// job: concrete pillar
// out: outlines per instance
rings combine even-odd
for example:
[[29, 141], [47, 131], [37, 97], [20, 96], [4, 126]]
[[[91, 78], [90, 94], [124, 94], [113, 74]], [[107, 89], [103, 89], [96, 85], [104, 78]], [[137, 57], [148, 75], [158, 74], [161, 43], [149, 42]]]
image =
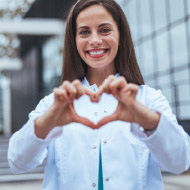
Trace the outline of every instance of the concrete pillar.
[[8, 77], [4, 76], [3, 77], [1, 81], [2, 91], [2, 107], [3, 123], [2, 121], [4, 135], [9, 136], [10, 136], [12, 131], [11, 130], [11, 112], [12, 114], [11, 109], [11, 96], [10, 79]]

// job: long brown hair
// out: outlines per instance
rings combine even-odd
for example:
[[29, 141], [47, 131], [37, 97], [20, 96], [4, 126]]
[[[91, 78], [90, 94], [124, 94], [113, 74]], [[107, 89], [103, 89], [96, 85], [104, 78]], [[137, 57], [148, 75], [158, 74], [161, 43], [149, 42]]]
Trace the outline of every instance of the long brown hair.
[[77, 17], [81, 11], [90, 6], [98, 4], [102, 6], [110, 13], [117, 24], [120, 34], [120, 39], [118, 51], [115, 60], [115, 64], [116, 72], [125, 77], [127, 82], [134, 83], [139, 85], [144, 84], [144, 81], [138, 65], [136, 57], [133, 43], [129, 26], [125, 15], [120, 6], [113, 0], [78, 0], [72, 7], [67, 19], [66, 29], [65, 34], [65, 38], [63, 54], [63, 59], [62, 82], [65, 80], [73, 81], [75, 79], [83, 80], [86, 75], [88, 69], [86, 64], [81, 58], [77, 50], [76, 43], [76, 21]]

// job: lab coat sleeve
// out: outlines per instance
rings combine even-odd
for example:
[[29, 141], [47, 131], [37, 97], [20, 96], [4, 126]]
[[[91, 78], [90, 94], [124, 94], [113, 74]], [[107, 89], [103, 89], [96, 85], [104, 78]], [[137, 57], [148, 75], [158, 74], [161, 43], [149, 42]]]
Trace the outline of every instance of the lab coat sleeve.
[[161, 115], [159, 123], [156, 130], [149, 136], [140, 129], [141, 127], [136, 124], [132, 124], [132, 132], [136, 135], [146, 144], [155, 160], [160, 166], [164, 170], [173, 173], [178, 174], [183, 172], [187, 170], [190, 166], [190, 138], [189, 136], [178, 123], [174, 114], [173, 114], [168, 102], [160, 90], [155, 90], [149, 87], [145, 87], [147, 88], [145, 96], [146, 101], [145, 102], [146, 106], [153, 110], [157, 112]]
[[10, 138], [8, 152], [8, 159], [9, 165], [12, 171], [12, 172], [17, 174], [27, 172], [35, 168], [41, 164], [42, 164], [47, 155], [48, 146], [50, 142], [62, 133], [62, 128], [57, 128], [59, 127], [54, 128], [48, 135], [46, 139], [41, 139], [36, 136], [34, 130], [34, 120], [46, 111], [48, 108], [53, 102], [53, 94], [50, 95], [43, 98], [37, 106], [36, 109], [29, 114], [29, 119], [27, 123], [18, 131]]

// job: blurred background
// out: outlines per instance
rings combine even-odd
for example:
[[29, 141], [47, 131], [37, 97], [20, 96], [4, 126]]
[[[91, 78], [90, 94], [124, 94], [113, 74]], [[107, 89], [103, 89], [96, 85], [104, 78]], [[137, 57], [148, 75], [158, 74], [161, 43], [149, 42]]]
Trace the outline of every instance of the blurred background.
[[[62, 65], [62, 52], [64, 37], [64, 32], [67, 15], [70, 8], [77, 0], [0, 0], [0, 190], [25, 189], [41, 189], [43, 174], [43, 165], [31, 172], [24, 175], [12, 175], [8, 166], [7, 159], [7, 150], [9, 137], [16, 131], [20, 129], [24, 123], [28, 120], [28, 115], [35, 107], [41, 98], [51, 93], [53, 88], [59, 85]], [[157, 89], [161, 89], [168, 100], [173, 111], [176, 115], [179, 122], [190, 135], [190, 29], [190, 0], [117, 0], [127, 16], [131, 30], [139, 65], [145, 79], [146, 84]], [[190, 189], [190, 176], [188, 171], [181, 175], [173, 175], [163, 172], [164, 182], [166, 190], [185, 190]]]

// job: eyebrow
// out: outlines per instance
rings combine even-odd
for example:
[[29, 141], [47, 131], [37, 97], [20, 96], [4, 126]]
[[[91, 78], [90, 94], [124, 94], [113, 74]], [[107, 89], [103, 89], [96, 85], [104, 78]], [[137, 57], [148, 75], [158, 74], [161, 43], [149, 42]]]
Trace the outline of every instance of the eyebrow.
[[[113, 26], [109, 23], [103, 23], [99, 25], [98, 28], [102, 27], [106, 25], [108, 25]], [[77, 29], [89, 29], [89, 27], [87, 26], [81, 26]]]
[[113, 26], [109, 23], [102, 23], [104, 24], [100, 24], [99, 27], [106, 26], [104, 25], [108, 25]]

